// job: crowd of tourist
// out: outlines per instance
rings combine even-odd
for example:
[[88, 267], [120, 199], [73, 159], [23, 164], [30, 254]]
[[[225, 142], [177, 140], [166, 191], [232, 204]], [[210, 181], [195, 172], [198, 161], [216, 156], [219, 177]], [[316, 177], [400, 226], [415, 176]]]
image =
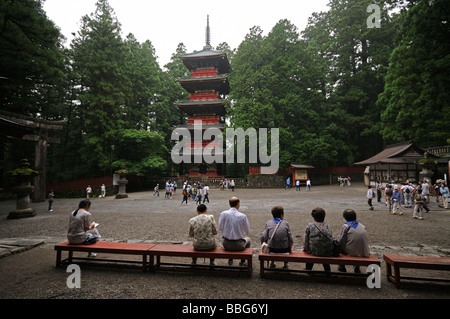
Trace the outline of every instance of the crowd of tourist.
[[[413, 219], [423, 220], [423, 211], [430, 212], [428, 205], [430, 203], [430, 199], [434, 196], [439, 206], [448, 209], [448, 200], [450, 196], [449, 189], [443, 180], [437, 180], [433, 186], [429, 185], [427, 180], [419, 181], [417, 185], [414, 185], [407, 180], [403, 183], [386, 184], [384, 190], [384, 195], [385, 205], [389, 208], [389, 212], [393, 215], [403, 215], [403, 208], [413, 208]], [[372, 201], [376, 195], [369, 184], [366, 196], [370, 211], [374, 209]], [[379, 180], [375, 183], [377, 203], [381, 203], [383, 195], [382, 183]]]

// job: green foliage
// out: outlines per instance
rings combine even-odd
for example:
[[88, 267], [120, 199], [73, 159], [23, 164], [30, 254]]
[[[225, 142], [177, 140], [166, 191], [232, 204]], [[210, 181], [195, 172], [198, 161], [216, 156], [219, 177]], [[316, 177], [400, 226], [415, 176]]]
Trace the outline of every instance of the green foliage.
[[446, 1], [418, 1], [408, 11], [404, 12], [404, 22], [402, 26], [400, 43], [392, 53], [384, 91], [379, 97], [378, 106], [384, 110], [381, 117], [382, 121], [382, 135], [387, 141], [397, 142], [405, 140], [413, 140], [423, 147], [435, 145], [445, 145], [450, 135], [449, 123], [450, 119], [450, 93], [447, 87], [450, 80], [450, 45], [448, 40], [450, 35], [448, 10], [442, 10], [448, 4]]
[[[265, 36], [258, 26], [251, 28], [237, 49], [233, 49], [224, 41], [215, 48], [226, 51], [233, 70], [229, 75], [231, 91], [226, 108], [230, 125], [237, 128], [280, 128], [280, 167], [284, 168], [294, 161], [317, 166], [349, 165], [379, 152], [385, 143], [414, 140], [421, 146], [445, 145], [450, 139], [449, 123], [450, 111], [448, 83], [450, 73], [448, 11], [444, 0], [427, 1], [423, 0], [329, 0], [329, 11], [313, 13], [306, 28], [300, 32], [289, 20], [280, 20]], [[48, 182], [110, 175], [124, 164], [130, 174], [142, 176], [170, 175], [174, 169], [170, 154], [172, 128], [186, 121], [186, 115], [173, 103], [189, 98], [187, 93], [176, 80], [190, 74], [179, 57], [187, 51], [183, 43], [178, 45], [169, 63], [162, 68], [158, 65], [155, 50], [150, 40], [140, 43], [132, 34], [122, 37], [120, 24], [107, 0], [98, 0], [95, 11], [81, 18], [80, 27], [69, 49], [62, 47], [64, 39], [53, 22], [48, 19], [39, 0], [1, 0], [0, 6], [0, 105], [3, 110], [50, 120], [65, 119], [67, 123], [59, 136], [62, 143], [48, 145]], [[30, 141], [6, 141], [5, 146], [4, 171], [12, 170], [19, 158], [34, 156]], [[381, 7], [381, 28], [368, 29], [366, 22], [368, 17], [367, 6], [374, 3]], [[228, 165], [229, 172], [247, 173], [246, 167]]]
[[58, 108], [63, 101], [65, 78], [65, 65], [66, 61], [62, 44], [63, 38], [55, 24], [47, 18], [40, 1], [32, 0], [1, 0], [0, 5], [0, 101], [1, 109], [25, 115], [48, 119], [61, 119]]

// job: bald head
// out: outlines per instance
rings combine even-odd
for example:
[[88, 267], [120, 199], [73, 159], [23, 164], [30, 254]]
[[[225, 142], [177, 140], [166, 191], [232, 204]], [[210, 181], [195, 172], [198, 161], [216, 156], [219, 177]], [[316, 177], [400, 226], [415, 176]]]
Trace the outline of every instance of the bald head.
[[230, 207], [233, 207], [237, 209], [239, 208], [240, 201], [239, 198], [235, 197], [231, 197], [229, 200], [229, 203]]

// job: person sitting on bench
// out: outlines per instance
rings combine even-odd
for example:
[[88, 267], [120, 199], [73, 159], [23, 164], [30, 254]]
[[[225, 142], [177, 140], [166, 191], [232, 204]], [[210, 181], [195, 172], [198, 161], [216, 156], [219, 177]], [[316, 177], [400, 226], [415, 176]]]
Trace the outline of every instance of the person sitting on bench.
[[[343, 225], [340, 232], [339, 241], [341, 248], [341, 253], [345, 255], [359, 257], [370, 257], [370, 251], [368, 243], [368, 238], [365, 226], [358, 222], [356, 216], [356, 212], [351, 209], [347, 209], [343, 211], [343, 216], [346, 221]], [[338, 270], [342, 272], [346, 272], [345, 265], [339, 265]], [[354, 273], [360, 273], [360, 266], [354, 266]]]
[[[261, 244], [264, 242], [268, 243], [269, 247], [269, 253], [279, 253], [288, 254], [291, 252], [293, 244], [293, 239], [288, 222], [283, 220], [284, 218], [284, 210], [282, 206], [274, 206], [271, 211], [273, 218], [266, 223], [265, 228], [260, 237]], [[275, 269], [275, 265], [274, 261], [271, 261], [270, 267]], [[284, 262], [284, 269], [288, 269], [288, 262]]]
[[[230, 209], [225, 211], [221, 212], [219, 219], [219, 228], [222, 232], [223, 238], [222, 244], [225, 250], [234, 251], [242, 251], [246, 248], [250, 248], [251, 244], [251, 241], [249, 237], [244, 236], [250, 232], [250, 226], [246, 215], [238, 211], [240, 204], [238, 197], [231, 197], [229, 201]], [[241, 266], [245, 266], [245, 260], [241, 260], [239, 264]], [[233, 265], [233, 258], [228, 260], [229, 265]]]
[[[214, 250], [217, 246], [216, 241], [214, 236], [217, 235], [217, 230], [215, 220], [213, 215], [207, 215], [207, 208], [205, 204], [201, 204], [197, 206], [197, 216], [190, 219], [189, 222], [190, 226], [189, 231], [189, 235], [194, 238], [193, 246], [195, 250], [205, 251], [209, 251]], [[214, 258], [210, 258], [210, 265], [215, 265]], [[195, 265], [198, 258], [192, 258], [192, 264]]]
[[[323, 208], [318, 207], [313, 209], [311, 214], [314, 220], [314, 222], [308, 224], [305, 232], [303, 250], [307, 253], [316, 256], [325, 257], [332, 256], [333, 254], [332, 231], [329, 225], [324, 221], [326, 213]], [[312, 270], [314, 263], [306, 263], [306, 270]], [[330, 271], [331, 269], [329, 264], [323, 264], [324, 271]]]
[[[92, 202], [88, 199], [84, 199], [80, 201], [78, 208], [75, 211], [71, 212], [70, 217], [68, 230], [67, 237], [70, 244], [83, 245], [88, 245], [96, 243], [101, 236], [96, 227], [96, 223], [93, 222], [91, 213], [89, 211]], [[94, 257], [97, 255], [93, 253], [89, 253], [87, 257]]]

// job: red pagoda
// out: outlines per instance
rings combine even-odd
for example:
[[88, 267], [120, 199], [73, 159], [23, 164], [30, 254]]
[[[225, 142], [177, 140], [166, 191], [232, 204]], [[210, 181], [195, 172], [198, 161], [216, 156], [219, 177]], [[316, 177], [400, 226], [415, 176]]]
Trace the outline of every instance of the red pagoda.
[[[211, 147], [211, 140], [202, 140], [202, 143], [198, 145], [194, 143], [194, 120], [196, 124], [201, 123], [203, 131], [209, 128], [217, 128], [223, 131], [225, 120], [225, 111], [226, 97], [230, 91], [228, 78], [226, 74], [231, 71], [230, 63], [225, 52], [212, 50], [210, 42], [209, 15], [207, 19], [206, 38], [206, 44], [201, 51], [186, 54], [179, 56], [183, 63], [190, 72], [190, 77], [177, 80], [180, 84], [189, 94], [189, 100], [177, 102], [176, 105], [188, 116], [186, 125], [181, 126], [187, 128], [191, 132], [192, 140], [190, 146], [191, 155], [198, 151], [203, 151], [207, 146]], [[223, 171], [221, 163], [195, 163], [192, 160], [189, 167], [189, 177], [197, 177], [206, 178], [220, 177]]]

